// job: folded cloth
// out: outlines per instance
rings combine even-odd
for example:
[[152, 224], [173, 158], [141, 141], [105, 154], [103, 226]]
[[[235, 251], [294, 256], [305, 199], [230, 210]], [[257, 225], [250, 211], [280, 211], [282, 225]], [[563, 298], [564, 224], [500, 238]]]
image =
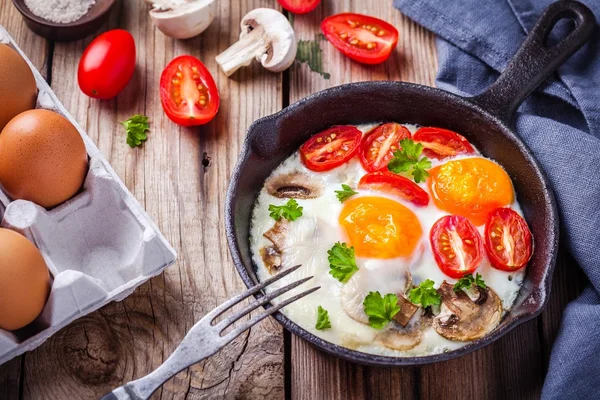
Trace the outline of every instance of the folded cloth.
[[[600, 31], [597, 27], [592, 39], [559, 69], [554, 78], [550, 79], [521, 106], [515, 119], [516, 131], [531, 149], [547, 174], [555, 192], [561, 217], [561, 239], [591, 281], [590, 287], [566, 308], [559, 333], [552, 351], [548, 373], [543, 388], [542, 399], [600, 399], [600, 202]], [[526, 35], [551, 0], [394, 0], [394, 5], [407, 16], [436, 34], [439, 63], [437, 86], [461, 95], [473, 95], [481, 93], [494, 81], [524, 40]], [[600, 0], [582, 0], [596, 14], [600, 18]]]

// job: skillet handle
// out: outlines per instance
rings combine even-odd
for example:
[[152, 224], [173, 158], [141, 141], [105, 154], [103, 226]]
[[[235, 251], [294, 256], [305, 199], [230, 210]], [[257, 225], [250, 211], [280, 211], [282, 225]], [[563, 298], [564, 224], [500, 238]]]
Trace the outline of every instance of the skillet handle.
[[[583, 45], [589, 39], [595, 28], [596, 24], [595, 17], [588, 7], [577, 1], [563, 0], [551, 4], [543, 13], [519, 49], [500, 76], [485, 92], [469, 99], [507, 124], [511, 124], [516, 110], [525, 99]], [[560, 19], [569, 18], [574, 21], [575, 27], [568, 35], [559, 42], [551, 46], [547, 45], [548, 37]]]

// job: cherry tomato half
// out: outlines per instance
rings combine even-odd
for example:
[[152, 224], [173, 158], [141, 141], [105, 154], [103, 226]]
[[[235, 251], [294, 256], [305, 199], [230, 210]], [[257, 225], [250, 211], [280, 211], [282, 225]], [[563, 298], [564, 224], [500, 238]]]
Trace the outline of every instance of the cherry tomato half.
[[444, 129], [432, 127], [421, 127], [413, 136], [413, 140], [422, 144], [424, 148], [423, 153], [426, 157], [437, 159], [442, 159], [460, 154], [473, 154], [474, 150], [470, 143], [461, 135], [452, 131]]
[[515, 271], [525, 266], [531, 257], [532, 253], [532, 235], [525, 220], [513, 210], [509, 208], [498, 208], [489, 214], [485, 227], [485, 248], [488, 256], [493, 267], [506, 271]]
[[324, 19], [321, 24], [321, 29], [328, 40], [340, 51], [348, 57], [358, 62], [366, 64], [378, 64], [387, 60], [398, 41], [398, 31], [390, 24], [382, 20], [372, 17], [364, 15], [352, 13], [342, 13]]
[[449, 215], [441, 218], [435, 222], [430, 232], [430, 242], [434, 257], [442, 272], [452, 278], [459, 279], [465, 275], [473, 272], [479, 265], [483, 258], [483, 245], [481, 236], [474, 225], [467, 218], [456, 215]]
[[83, 93], [90, 97], [100, 99], [109, 99], [115, 97], [123, 90], [130, 80], [134, 72], [136, 63], [136, 51], [134, 39], [130, 33], [124, 30], [118, 29], [104, 32], [91, 42], [84, 52], [78, 66], [78, 83]]
[[355, 155], [358, 149], [362, 136], [362, 132], [353, 126], [335, 126], [313, 136], [305, 143], [300, 148], [300, 152], [301, 158], [307, 168], [313, 171], [319, 172], [328, 171], [345, 163]]
[[359, 189], [367, 189], [379, 191], [398, 196], [419, 206], [427, 206], [429, 202], [429, 195], [419, 186], [413, 181], [407, 178], [388, 171], [369, 172], [360, 179], [358, 186]]
[[386, 123], [374, 128], [363, 137], [358, 153], [361, 164], [367, 172], [372, 172], [386, 169], [389, 161], [393, 158], [393, 154], [399, 147], [399, 141], [411, 137], [410, 131], [401, 125], [396, 123]]
[[278, 0], [279, 4], [286, 10], [291, 12], [295, 14], [304, 14], [308, 13], [312, 11], [320, 4], [321, 0]]
[[184, 55], [176, 58], [171, 61], [162, 73], [160, 84], [161, 103], [166, 114], [173, 122], [183, 126], [191, 126], [202, 125], [212, 120], [218, 111], [220, 102], [219, 94], [214, 79], [201, 61], [192, 56]]

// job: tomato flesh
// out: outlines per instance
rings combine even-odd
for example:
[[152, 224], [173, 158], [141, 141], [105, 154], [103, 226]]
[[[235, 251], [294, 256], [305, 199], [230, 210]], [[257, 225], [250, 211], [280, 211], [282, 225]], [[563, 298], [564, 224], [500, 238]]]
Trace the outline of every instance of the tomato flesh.
[[430, 242], [434, 257], [441, 271], [450, 277], [458, 279], [465, 275], [473, 272], [479, 265], [483, 258], [483, 245], [481, 236], [474, 225], [467, 218], [456, 215], [449, 215], [441, 218], [435, 222], [430, 232]]
[[349, 13], [343, 13], [328, 17], [322, 21], [321, 26], [322, 31], [328, 40], [340, 51], [348, 57], [358, 62], [366, 64], [378, 64], [387, 60], [398, 41], [398, 31], [390, 24], [380, 19], [361, 14]]
[[320, 4], [321, 0], [278, 0], [279, 4], [286, 10], [291, 12], [295, 14], [304, 14], [308, 13], [312, 11]]
[[442, 159], [460, 154], [471, 154], [475, 152], [468, 140], [458, 133], [449, 130], [433, 127], [421, 127], [413, 136], [414, 141], [422, 144], [424, 148], [422, 153], [429, 158]]
[[366, 174], [359, 180], [358, 189], [365, 189], [379, 191], [400, 197], [413, 203], [418, 206], [427, 206], [429, 202], [429, 195], [419, 186], [413, 181], [407, 178], [388, 171], [379, 171]]
[[485, 230], [485, 246], [486, 252], [491, 263], [494, 268], [506, 271], [514, 271], [524, 267], [532, 256], [532, 235], [525, 220], [520, 215], [510, 208], [498, 208], [488, 215]]
[[368, 172], [380, 171], [387, 168], [387, 165], [393, 157], [393, 153], [400, 148], [399, 143], [402, 139], [410, 138], [411, 135], [409, 130], [401, 125], [396, 123], [387, 123], [378, 126], [369, 132], [363, 137], [359, 151], [359, 158], [362, 166]]
[[362, 136], [362, 132], [353, 126], [334, 126], [313, 136], [305, 143], [300, 148], [300, 155], [302, 160], [306, 167], [313, 171], [319, 172], [328, 171], [345, 163], [355, 155], [358, 149]]
[[134, 38], [129, 32], [119, 29], [115, 29], [102, 34], [92, 41], [83, 54], [78, 66], [78, 83], [83, 93], [90, 97], [100, 99], [109, 99], [115, 97], [123, 90], [130, 80], [135, 70], [136, 60], [136, 51]]
[[166, 115], [174, 122], [183, 126], [192, 126], [205, 124], [213, 119], [218, 111], [220, 100], [218, 91], [213, 78], [202, 62], [191, 56], [186, 55], [175, 58], [170, 62], [161, 75], [160, 88], [161, 102]]

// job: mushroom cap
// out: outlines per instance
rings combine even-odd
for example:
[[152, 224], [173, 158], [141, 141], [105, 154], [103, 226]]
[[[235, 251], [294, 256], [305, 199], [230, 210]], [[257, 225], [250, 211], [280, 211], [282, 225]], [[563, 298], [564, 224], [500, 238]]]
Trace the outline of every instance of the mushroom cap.
[[268, 8], [257, 8], [245, 15], [240, 23], [241, 27], [240, 40], [259, 26], [263, 28], [266, 42], [270, 43], [267, 51], [257, 55], [256, 59], [267, 69], [274, 72], [280, 72], [290, 67], [295, 60], [297, 49], [297, 43], [294, 31], [288, 20], [283, 14], [276, 10]]
[[393, 350], [402, 351], [410, 350], [420, 344], [422, 340], [424, 330], [431, 325], [431, 318], [420, 312], [414, 314], [410, 320], [409, 324], [405, 327], [392, 321], [386, 330], [377, 334], [375, 338], [375, 343]]
[[198, 35], [207, 29], [214, 19], [216, 12], [216, 0], [197, 0], [180, 4], [177, 2], [152, 0], [148, 1], [154, 8], [150, 10], [149, 14], [156, 27], [167, 36], [179, 39], [187, 39]]
[[271, 275], [278, 272], [281, 267], [282, 263], [282, 259], [281, 254], [274, 246], [266, 246], [260, 249], [260, 254], [264, 264], [267, 269]]
[[276, 221], [272, 228], [265, 232], [263, 235], [265, 237], [274, 245], [274, 249], [280, 254], [286, 246], [286, 241], [288, 233], [288, 221], [284, 219], [280, 219], [279, 221]]
[[502, 315], [502, 302], [495, 292], [491, 288], [485, 289], [484, 296], [480, 296], [477, 302], [472, 301], [467, 294], [462, 291], [454, 292], [452, 284], [444, 281], [438, 290], [442, 300], [441, 311], [439, 315], [434, 318], [433, 326], [437, 333], [450, 340], [463, 341], [471, 341], [482, 337], [497, 327], [500, 322]]
[[265, 183], [265, 187], [268, 193], [274, 197], [283, 198], [306, 199], [319, 197], [323, 194], [325, 187], [321, 179], [311, 177], [304, 173], [296, 171], [290, 173], [269, 177]]

